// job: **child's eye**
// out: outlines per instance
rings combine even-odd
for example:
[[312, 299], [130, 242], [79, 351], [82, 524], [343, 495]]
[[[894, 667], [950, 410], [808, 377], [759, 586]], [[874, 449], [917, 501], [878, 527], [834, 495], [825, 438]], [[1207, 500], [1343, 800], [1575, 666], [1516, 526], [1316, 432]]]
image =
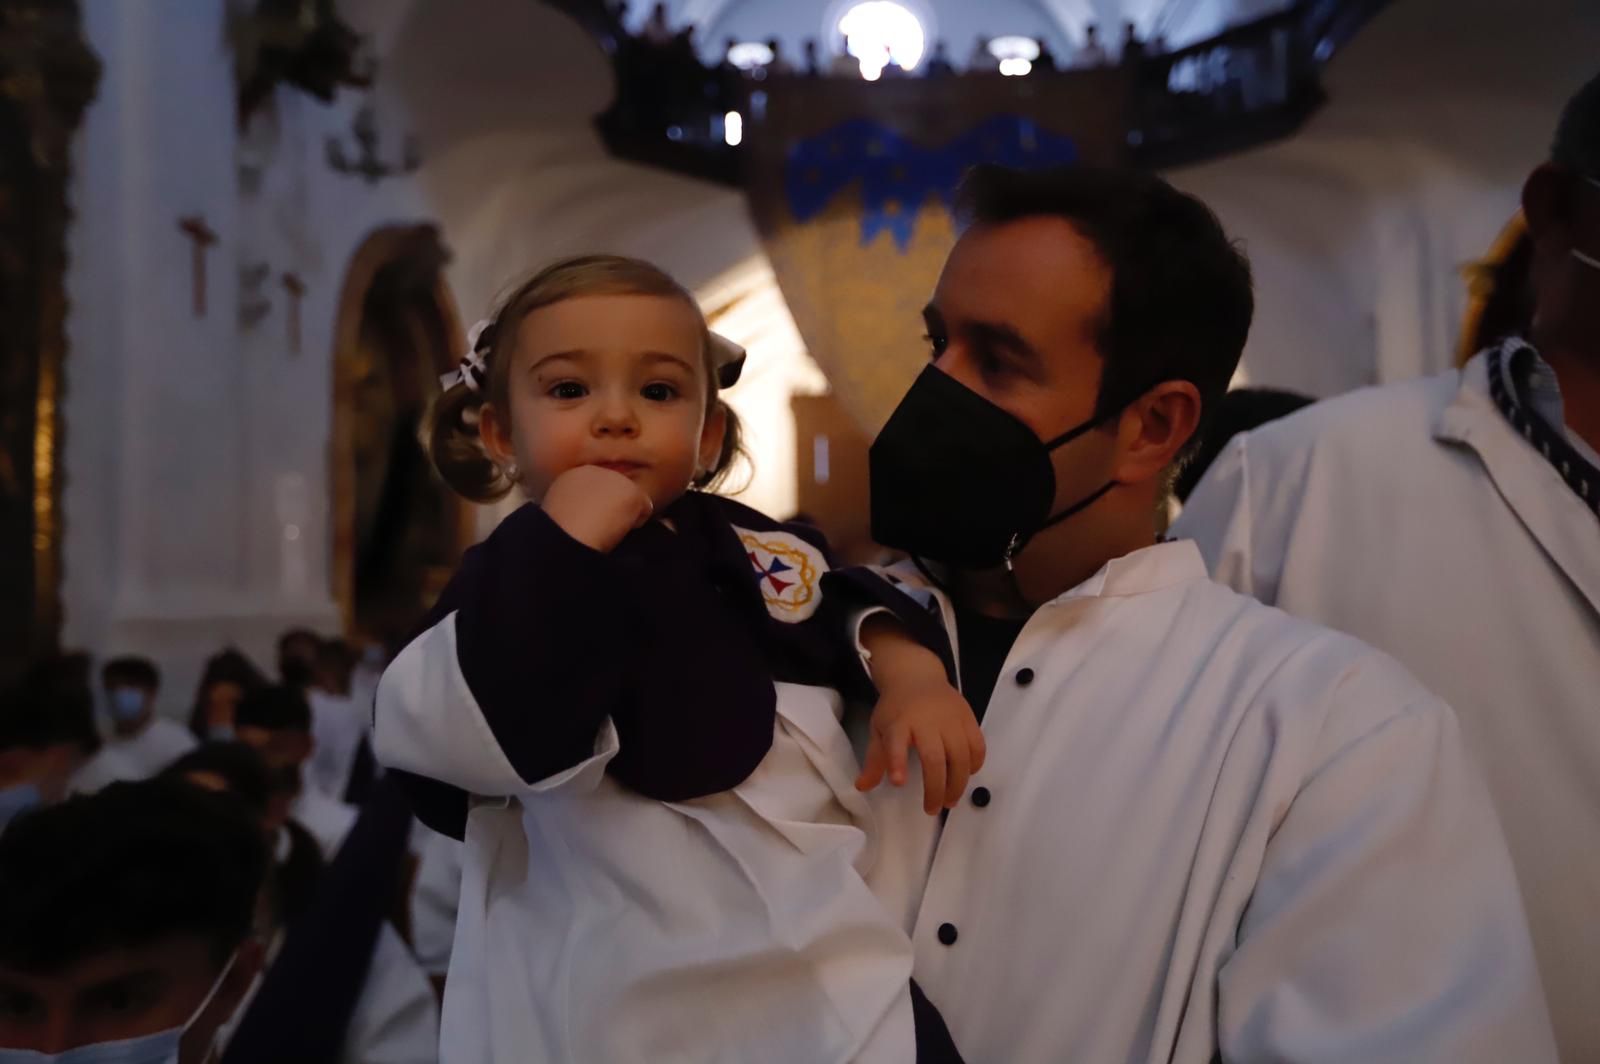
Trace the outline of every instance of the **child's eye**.
[[678, 397], [679, 393], [677, 387], [669, 383], [657, 382], [645, 386], [640, 392], [643, 397], [654, 402], [666, 402]]
[[548, 394], [553, 398], [563, 400], [573, 400], [583, 398], [587, 393], [585, 386], [575, 381], [563, 381], [557, 383], [550, 388]]

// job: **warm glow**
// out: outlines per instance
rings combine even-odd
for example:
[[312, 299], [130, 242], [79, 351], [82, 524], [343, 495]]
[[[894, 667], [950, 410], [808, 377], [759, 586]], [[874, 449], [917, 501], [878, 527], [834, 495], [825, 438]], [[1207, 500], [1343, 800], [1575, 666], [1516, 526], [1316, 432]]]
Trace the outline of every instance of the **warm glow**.
[[925, 32], [920, 22], [910, 10], [889, 0], [869, 0], [851, 7], [840, 19], [837, 30], [844, 36], [847, 53], [860, 61], [862, 75], [867, 81], [876, 80], [891, 59], [905, 70], [913, 70], [921, 60], [925, 47]]
[[730, 111], [725, 115], [724, 124], [725, 141], [728, 146], [737, 147], [742, 143], [743, 135], [743, 120], [740, 112]]
[[1041, 51], [1039, 42], [1033, 38], [1017, 35], [1009, 35], [993, 38], [988, 45], [989, 53], [996, 59], [1002, 62], [1013, 59], [1022, 59], [1031, 62], [1037, 59]]
[[766, 43], [752, 41], [733, 44], [729, 49], [726, 58], [730, 64], [741, 70], [753, 70], [770, 64], [774, 58], [773, 50]]

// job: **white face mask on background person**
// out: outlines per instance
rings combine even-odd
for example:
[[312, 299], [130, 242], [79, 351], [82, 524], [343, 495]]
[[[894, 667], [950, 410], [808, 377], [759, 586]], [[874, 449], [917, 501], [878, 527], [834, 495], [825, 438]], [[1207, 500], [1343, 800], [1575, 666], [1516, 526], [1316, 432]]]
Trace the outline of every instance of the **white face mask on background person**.
[[108, 709], [111, 716], [117, 723], [130, 723], [138, 720], [145, 712], [148, 705], [148, 698], [145, 691], [139, 688], [123, 686], [112, 689], [109, 694]]
[[[237, 962], [238, 955], [236, 951], [223, 968], [200, 1003], [183, 1024], [150, 1034], [108, 1042], [93, 1043], [54, 1053], [23, 1049], [0, 1048], [0, 1064], [178, 1064], [182, 1040], [210, 1006]], [[213, 1047], [207, 1047], [201, 1058], [202, 1064], [208, 1064], [213, 1054]]]

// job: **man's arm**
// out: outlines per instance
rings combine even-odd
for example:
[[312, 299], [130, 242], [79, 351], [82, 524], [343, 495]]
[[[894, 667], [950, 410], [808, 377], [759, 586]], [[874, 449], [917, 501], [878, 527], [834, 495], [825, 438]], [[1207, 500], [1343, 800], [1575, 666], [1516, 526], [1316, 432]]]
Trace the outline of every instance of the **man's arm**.
[[[1513, 867], [1485, 785], [1465, 754], [1454, 714], [1385, 658], [1370, 668], [1365, 662], [1341, 679], [1312, 758], [1312, 768], [1269, 840], [1251, 900], [1238, 928], [1238, 946], [1218, 975], [1218, 1037], [1222, 1060], [1234, 1062], [1301, 1061], [1456, 1064], [1555, 1061], [1555, 1047]], [[1374, 708], [1397, 701], [1404, 708], [1386, 713]]]

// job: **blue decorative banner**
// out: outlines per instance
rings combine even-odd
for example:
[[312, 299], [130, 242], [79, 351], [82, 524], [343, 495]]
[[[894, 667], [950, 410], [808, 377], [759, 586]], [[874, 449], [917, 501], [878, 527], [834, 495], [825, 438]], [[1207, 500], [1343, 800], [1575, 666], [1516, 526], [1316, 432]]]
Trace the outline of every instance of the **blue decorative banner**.
[[1079, 153], [1073, 139], [1043, 131], [1033, 120], [1018, 116], [995, 116], [942, 147], [927, 149], [905, 139], [891, 129], [864, 119], [849, 120], [825, 133], [796, 143], [787, 153], [784, 182], [789, 209], [796, 221], [804, 223], [817, 216], [840, 192], [857, 179], [862, 183], [861, 243], [866, 246], [887, 228], [901, 253], [909, 249], [917, 216], [932, 192], [950, 209], [960, 177], [973, 165], [991, 163], [1026, 169], [1075, 163]]

